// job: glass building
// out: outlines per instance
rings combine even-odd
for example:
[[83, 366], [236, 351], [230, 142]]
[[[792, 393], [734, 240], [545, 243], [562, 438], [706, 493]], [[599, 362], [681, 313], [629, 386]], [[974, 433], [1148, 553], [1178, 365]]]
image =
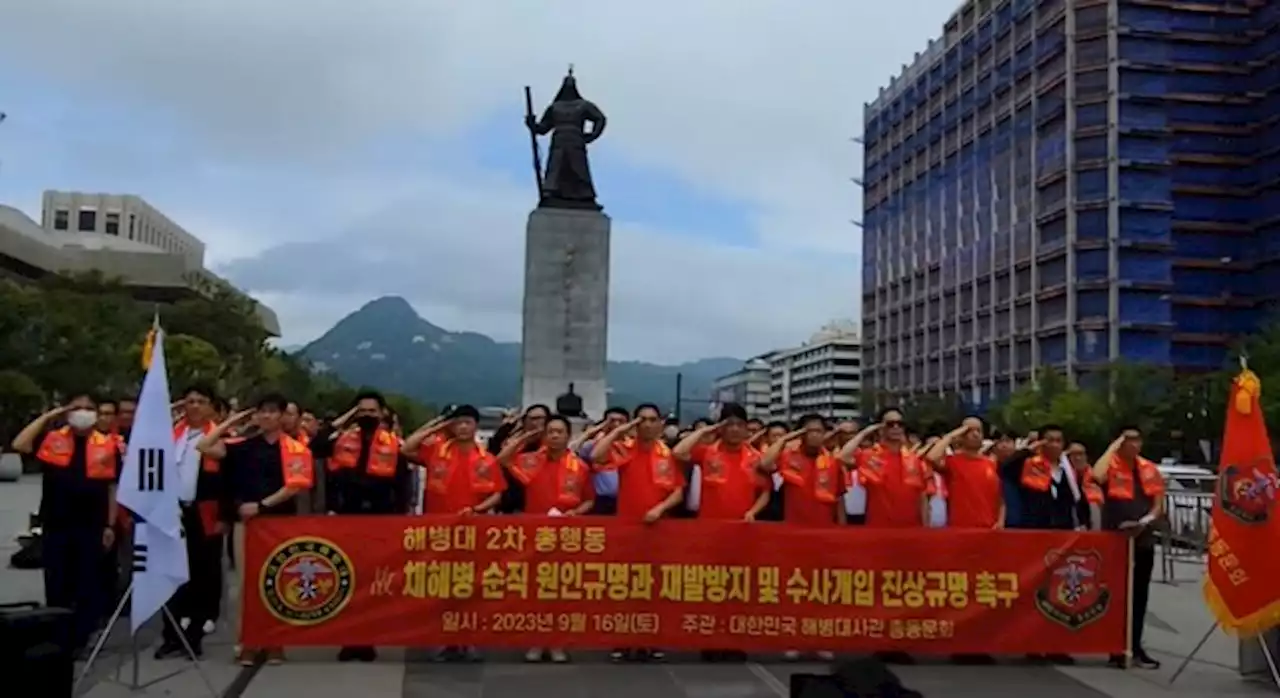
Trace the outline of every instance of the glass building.
[[952, 390], [979, 407], [1002, 397], [1046, 367], [1055, 367], [1085, 385], [1098, 381], [1106, 364], [1118, 360], [1161, 364], [1189, 371], [1222, 368], [1231, 342], [1264, 322], [1280, 289], [1280, 19], [1278, 0], [969, 0], [946, 22], [943, 32], [865, 108], [863, 330], [866, 389], [900, 394]]

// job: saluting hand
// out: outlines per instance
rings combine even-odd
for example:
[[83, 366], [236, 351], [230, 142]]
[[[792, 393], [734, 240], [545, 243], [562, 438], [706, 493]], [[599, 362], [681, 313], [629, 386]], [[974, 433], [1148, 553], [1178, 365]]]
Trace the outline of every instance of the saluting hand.
[[789, 442], [794, 441], [802, 437], [806, 434], [807, 430], [808, 429], [802, 428], [793, 431], [785, 435], [782, 439], [783, 442]]
[[256, 408], [250, 408], [234, 413], [228, 418], [225, 423], [231, 425], [240, 424], [256, 413]]
[[353, 405], [350, 409], [331, 422], [331, 426], [335, 428], [339, 428], [352, 418], [358, 410], [359, 405]]

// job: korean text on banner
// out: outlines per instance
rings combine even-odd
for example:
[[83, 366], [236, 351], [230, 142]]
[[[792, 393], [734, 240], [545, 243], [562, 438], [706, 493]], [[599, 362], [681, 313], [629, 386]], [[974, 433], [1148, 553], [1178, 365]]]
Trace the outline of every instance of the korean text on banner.
[[1261, 383], [1255, 374], [1245, 369], [1234, 379], [1229, 396], [1215, 503], [1209, 540], [1209, 563], [1204, 585], [1204, 594], [1208, 605], [1223, 629], [1248, 638], [1280, 624], [1280, 556], [1275, 552], [1280, 544], [1280, 518], [1276, 517], [1277, 472], [1260, 403]]
[[1127, 538], [1105, 533], [962, 530], [816, 530], [745, 522], [665, 521], [652, 525], [582, 517], [386, 517], [362, 517], [357, 527], [338, 517], [262, 517], [249, 523], [246, 545], [246, 600], [242, 642], [248, 646], [333, 645], [434, 646], [442, 645], [595, 647], [640, 646], [688, 649], [730, 647], [758, 651], [797, 649], [856, 651], [897, 649], [925, 653], [1120, 653], [1126, 642]]

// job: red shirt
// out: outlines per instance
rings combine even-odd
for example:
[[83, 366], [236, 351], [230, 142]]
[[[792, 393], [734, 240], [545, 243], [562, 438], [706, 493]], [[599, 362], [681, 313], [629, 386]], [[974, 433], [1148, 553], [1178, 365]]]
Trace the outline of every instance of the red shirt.
[[[675, 491], [682, 489], [685, 483], [682, 469], [678, 467], [665, 444], [655, 441], [645, 444], [638, 441], [626, 448], [613, 448], [600, 465], [617, 469], [619, 476], [616, 515], [620, 518], [638, 521], [643, 519], [648, 512], [666, 499]], [[672, 484], [669, 488], [659, 485], [655, 478], [654, 465], [662, 460], [666, 460], [666, 468], [671, 474]]]
[[1001, 484], [995, 460], [988, 456], [956, 453], [946, 456], [943, 477], [949, 494], [948, 503], [948, 526], [959, 528], [992, 528], [998, 522], [1002, 499], [1001, 494]]
[[768, 492], [772, 487], [772, 480], [757, 469], [760, 459], [760, 453], [746, 443], [731, 448], [719, 441], [711, 444], [699, 444], [692, 450], [690, 461], [701, 468], [701, 499], [698, 519], [741, 520], [762, 492]]
[[[553, 461], [549, 459], [539, 467], [534, 476], [525, 487], [523, 512], [530, 514], [545, 515], [553, 508], [564, 509], [563, 505], [559, 504], [560, 495], [559, 490], [563, 469], [569, 454], [567, 450], [557, 459]], [[591, 477], [585, 463], [580, 462], [581, 472], [578, 477], [578, 496], [582, 502], [593, 500], [595, 496], [591, 483]]]
[[[922, 527], [922, 499], [927, 493], [933, 476], [924, 466], [922, 459], [917, 458], [916, 483], [907, 483], [902, 451], [875, 446], [857, 451], [856, 462], [859, 473], [859, 482], [867, 492], [866, 526], [896, 528]], [[880, 482], [873, 482], [867, 473], [871, 461], [878, 458], [880, 462]]]
[[846, 479], [841, 466], [831, 457], [831, 467], [838, 470], [832, 475], [835, 486], [835, 502], [825, 502], [818, 499], [816, 457], [807, 455], [801, 448], [783, 452], [783, 457], [800, 460], [804, 465], [804, 484], [795, 484], [789, 480], [783, 479], [784, 509], [784, 523], [807, 527], [832, 527], [837, 525], [837, 508], [842, 506]]
[[[447, 455], [451, 469], [444, 492], [438, 492], [430, 487], [425, 487], [423, 512], [433, 514], [456, 514], [466, 508], [476, 506], [489, 497], [492, 493], [479, 491], [473, 486], [473, 477], [481, 467], [486, 468], [495, 485], [495, 491], [500, 492], [506, 490], [506, 481], [493, 457], [478, 444], [460, 447], [455, 443]], [[419, 459], [428, 470], [428, 477], [433, 466], [438, 464], [440, 444], [436, 442], [431, 444], [424, 444], [419, 450]]]

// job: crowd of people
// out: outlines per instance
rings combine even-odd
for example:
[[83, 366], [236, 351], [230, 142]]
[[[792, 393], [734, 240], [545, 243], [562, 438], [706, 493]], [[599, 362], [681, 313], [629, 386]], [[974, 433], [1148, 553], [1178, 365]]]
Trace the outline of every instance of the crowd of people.
[[[1163, 517], [1163, 480], [1154, 463], [1142, 457], [1142, 432], [1126, 427], [1096, 460], [1054, 424], [1020, 437], [991, 429], [978, 417], [966, 418], [949, 433], [921, 436], [909, 430], [902, 410], [886, 408], [868, 425], [808, 414], [791, 425], [750, 419], [742, 405], [725, 404], [714, 421], [702, 419], [685, 428], [653, 404], [611, 409], [596, 424], [578, 424], [540, 404], [509, 415], [487, 443], [477, 437], [478, 410], [464, 404], [406, 433], [379, 393], [362, 392], [345, 414], [327, 420], [277, 394], [260, 398], [250, 409], [235, 411], [210, 388], [195, 385], [173, 405], [176, 458], [187, 485], [181, 495], [191, 577], [168, 604], [178, 624], [167, 622], [157, 658], [184, 654], [184, 638], [197, 653], [222, 614], [225, 560], [243, 560], [244, 524], [257, 516], [290, 516], [302, 510], [337, 515], [405, 514], [535, 514], [612, 516], [651, 523], [667, 517], [754, 521], [805, 527], [857, 526], [1106, 530], [1134, 537], [1132, 652], [1139, 667], [1160, 666], [1142, 648], [1142, 631], [1154, 558], [1154, 525]], [[128, 536], [129, 515], [116, 507], [114, 492], [136, 405], [133, 401], [96, 401], [85, 393], [38, 417], [15, 437], [12, 447], [37, 459], [44, 475], [39, 516], [44, 530], [44, 577], [48, 605], [73, 609], [75, 646], [87, 645], [129, 572], [128, 548], [116, 542]], [[241, 663], [284, 661], [283, 648], [236, 648]], [[614, 661], [650, 661], [664, 658], [658, 648], [623, 648], [612, 651]], [[338, 653], [341, 661], [372, 661], [377, 655], [372, 647], [345, 647]], [[476, 647], [445, 647], [439, 655], [443, 661], [475, 660]], [[570, 661], [562, 648], [533, 648], [526, 660]], [[708, 661], [738, 660], [742, 654], [726, 650], [703, 653]], [[1070, 657], [1042, 657], [1044, 661], [1069, 662]]]

